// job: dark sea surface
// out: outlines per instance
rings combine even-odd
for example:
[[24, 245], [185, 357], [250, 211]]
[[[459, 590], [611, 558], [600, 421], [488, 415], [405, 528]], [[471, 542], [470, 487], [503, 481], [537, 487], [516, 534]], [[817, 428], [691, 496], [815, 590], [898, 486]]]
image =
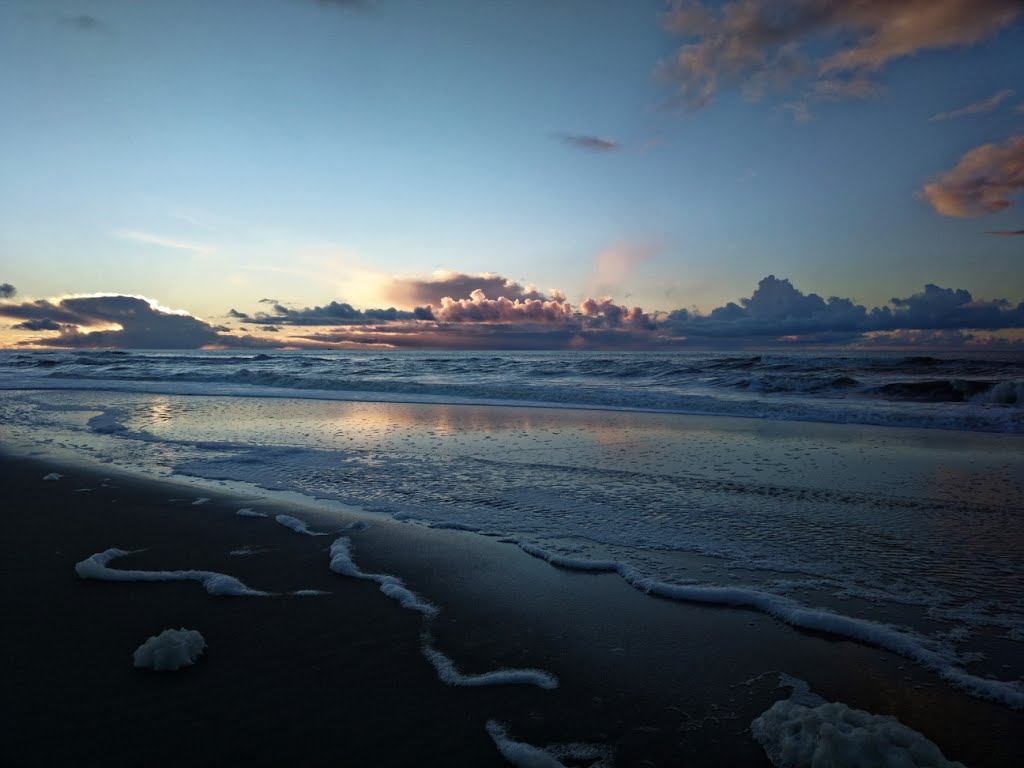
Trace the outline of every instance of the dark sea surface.
[[931, 354], [828, 352], [781, 353], [411, 352], [335, 352], [281, 351], [247, 354], [236, 351], [138, 352], [104, 351], [6, 351], [0, 354], [0, 388], [96, 388], [165, 393], [439, 402], [495, 402], [743, 416], [787, 420], [1024, 433], [1024, 355], [1003, 353]]

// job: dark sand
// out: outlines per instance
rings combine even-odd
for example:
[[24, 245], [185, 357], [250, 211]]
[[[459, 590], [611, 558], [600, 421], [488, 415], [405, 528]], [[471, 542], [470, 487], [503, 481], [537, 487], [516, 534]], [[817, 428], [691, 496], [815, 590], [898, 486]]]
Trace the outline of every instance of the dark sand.
[[[771, 669], [807, 679], [822, 697], [898, 718], [938, 743], [947, 757], [975, 766], [1024, 766], [1023, 715], [967, 696], [904, 659], [854, 643], [794, 630], [755, 612], [689, 605], [643, 596], [613, 575], [565, 572], [532, 558], [513, 546], [475, 535], [386, 522], [350, 534], [356, 561], [363, 570], [394, 573], [443, 610], [432, 626], [437, 645], [468, 673], [510, 666], [540, 667], [559, 676], [562, 685], [552, 692], [525, 686], [462, 688], [443, 685], [419, 650], [422, 618], [381, 594], [372, 582], [342, 578], [328, 570], [331, 536], [301, 536], [267, 519], [241, 519], [234, 512], [243, 506], [305, 518], [315, 528], [339, 524], [299, 507], [289, 508], [176, 485], [0, 454], [4, 507], [0, 552], [4, 622], [0, 651], [6, 659], [0, 761], [5, 765], [172, 765], [505, 765], [483, 727], [489, 718], [508, 723], [510, 737], [538, 745], [583, 740], [612, 745], [617, 765], [769, 765], [748, 731], [749, 721], [789, 692], [776, 687]], [[230, 598], [209, 596], [198, 583], [118, 583], [78, 580], [74, 563], [110, 547], [147, 550], [113, 562], [115, 568], [215, 570], [237, 576], [253, 588], [275, 591], [322, 588], [332, 594], [315, 597]], [[134, 670], [130, 655], [144, 639], [170, 627], [199, 629], [209, 646], [195, 666], [174, 674]], [[248, 545], [259, 554], [231, 557], [230, 551]], [[66, 475], [55, 483], [41, 480], [51, 470]], [[213, 496], [208, 504], [192, 506], [197, 496]]]

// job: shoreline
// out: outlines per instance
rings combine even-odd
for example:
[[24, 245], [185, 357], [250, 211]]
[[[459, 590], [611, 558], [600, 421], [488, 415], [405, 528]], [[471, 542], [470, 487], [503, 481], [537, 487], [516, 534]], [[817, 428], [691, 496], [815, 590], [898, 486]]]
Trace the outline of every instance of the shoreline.
[[[1021, 713], [959, 693], [935, 676], [894, 655], [847, 640], [796, 630], [751, 610], [686, 604], [644, 595], [612, 574], [579, 573], [555, 568], [510, 545], [478, 534], [366, 518], [370, 527], [348, 533], [359, 569], [400, 576], [412, 590], [441, 608], [430, 627], [437, 646], [464, 671], [475, 675], [503, 667], [542, 669], [560, 678], [553, 692], [524, 686], [462, 688], [443, 685], [421, 650], [422, 618], [381, 594], [375, 584], [331, 574], [327, 550], [335, 536], [306, 537], [267, 519], [242, 519], [234, 513], [241, 506], [303, 517], [303, 510], [205, 490], [211, 501], [195, 506], [185, 493], [196, 486], [73, 467], [60, 482], [43, 482], [42, 476], [66, 467], [0, 452], [2, 474], [12, 500], [3, 562], [16, 563], [5, 583], [5, 603], [23, 634], [7, 633], [5, 653], [17, 660], [12, 688], [23, 705], [11, 716], [15, 764], [30, 764], [34, 743], [51, 747], [55, 704], [61, 728], [79, 756], [119, 749], [126, 764], [168, 735], [201, 731], [214, 750], [200, 755], [198, 744], [178, 745], [192, 762], [245, 752], [249, 761], [265, 765], [300, 752], [309, 764], [328, 763], [342, 743], [355, 760], [396, 766], [436, 754], [438, 763], [505, 764], [484, 728], [491, 718], [507, 724], [511, 738], [537, 745], [577, 741], [614, 745], [617, 765], [715, 760], [743, 765], [769, 764], [747, 728], [751, 719], [788, 694], [770, 681], [772, 670], [805, 679], [824, 699], [896, 717], [938, 743], [947, 757], [973, 765], [1010, 765], [1024, 758], [1018, 738]], [[112, 568], [207, 569], [235, 575], [256, 590], [322, 589], [330, 596], [217, 599], [192, 583], [106, 583], [75, 580], [73, 563], [111, 547], [149, 549], [114, 562]], [[202, 630], [210, 647], [194, 668], [167, 677], [131, 670], [129, 655], [147, 637], [173, 625]], [[248, 544], [260, 553], [233, 557], [227, 552]], [[129, 726], [105, 734], [111, 723], [128, 721]]]

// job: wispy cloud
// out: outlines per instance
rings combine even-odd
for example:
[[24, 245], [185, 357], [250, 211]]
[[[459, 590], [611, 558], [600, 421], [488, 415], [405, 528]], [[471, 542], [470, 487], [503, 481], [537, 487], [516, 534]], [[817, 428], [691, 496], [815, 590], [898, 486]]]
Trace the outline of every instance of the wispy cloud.
[[1019, 230], [1001, 230], [989, 231], [985, 233], [987, 234], [1001, 236], [1024, 236], [1024, 229]]
[[557, 134], [556, 137], [568, 145], [583, 150], [600, 153], [611, 152], [621, 149], [621, 144], [615, 140], [591, 135], [577, 134]]
[[100, 21], [97, 17], [85, 13], [67, 17], [62, 21], [69, 26], [85, 31], [99, 29], [102, 25]]
[[923, 187], [920, 194], [941, 215], [960, 218], [976, 217], [1001, 211], [1013, 205], [1013, 197], [1024, 191], [1024, 135], [1017, 135], [1001, 144], [986, 144], [975, 148], [964, 154], [955, 167], [939, 176]]
[[1005, 89], [998, 92], [989, 98], [972, 103], [964, 107], [950, 111], [938, 113], [929, 118], [930, 122], [948, 121], [967, 116], [992, 112], [1013, 95], [1014, 91], [1010, 89]]
[[175, 250], [180, 250], [203, 256], [209, 255], [215, 251], [214, 247], [205, 244], [177, 239], [161, 235], [129, 229], [119, 229], [112, 232], [116, 237], [123, 239]]

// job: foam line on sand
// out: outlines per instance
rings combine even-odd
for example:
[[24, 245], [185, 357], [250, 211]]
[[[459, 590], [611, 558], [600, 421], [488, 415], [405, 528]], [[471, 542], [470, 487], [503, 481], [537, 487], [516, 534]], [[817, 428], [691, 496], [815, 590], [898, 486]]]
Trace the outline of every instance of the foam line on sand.
[[975, 696], [999, 702], [1014, 709], [1024, 708], [1024, 682], [977, 677], [956, 664], [956, 657], [923, 637], [905, 629], [809, 607], [791, 599], [749, 588], [672, 584], [645, 577], [628, 564], [612, 560], [587, 560], [561, 555], [526, 542], [514, 541], [523, 551], [556, 567], [579, 571], [616, 573], [631, 586], [644, 593], [684, 602], [750, 609], [769, 615], [795, 628], [832, 634], [887, 650], [909, 659], [936, 673], [949, 682]]
[[272, 593], [252, 589], [236, 578], [222, 573], [198, 570], [155, 571], [114, 569], [109, 567], [110, 561], [129, 555], [133, 552], [115, 548], [111, 548], [95, 554], [76, 564], [75, 571], [79, 578], [123, 582], [149, 582], [198, 581], [209, 594], [216, 596], [268, 596]]

